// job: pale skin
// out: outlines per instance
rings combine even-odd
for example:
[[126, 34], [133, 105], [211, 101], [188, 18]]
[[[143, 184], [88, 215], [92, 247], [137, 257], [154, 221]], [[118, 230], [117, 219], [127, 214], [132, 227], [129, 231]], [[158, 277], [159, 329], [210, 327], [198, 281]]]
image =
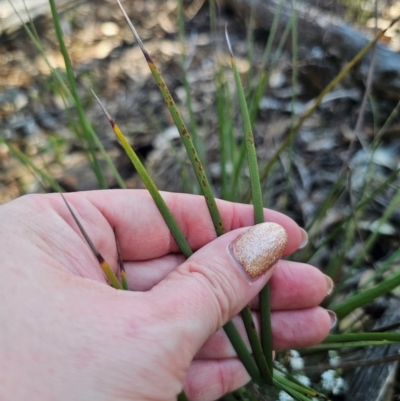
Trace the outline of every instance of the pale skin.
[[[109, 286], [97, 262], [80, 233], [59, 194], [27, 196], [0, 207], [0, 253], [1, 257], [0, 308], [0, 400], [83, 401], [174, 400], [183, 387], [191, 401], [211, 401], [245, 384], [250, 379], [220, 327], [232, 318], [242, 334], [245, 330], [236, 315], [249, 302], [258, 320], [258, 304], [256, 296], [269, 279], [271, 285], [273, 340], [275, 350], [306, 346], [320, 342], [329, 333], [331, 322], [328, 312], [317, 305], [324, 299], [328, 289], [326, 277], [313, 266], [282, 260], [251, 284], [226, 250], [230, 243], [254, 223], [252, 206], [219, 201], [218, 205], [228, 233], [217, 239], [204, 201], [198, 196], [163, 193], [164, 198], [178, 222], [195, 253], [185, 261], [156, 207], [146, 191], [112, 191], [67, 194], [66, 198], [96, 246], [113, 268], [117, 268], [117, 255], [113, 230], [115, 226], [132, 292], [116, 290]], [[301, 231], [294, 221], [276, 212], [265, 210], [265, 219], [284, 226], [289, 239], [285, 254], [295, 253], [301, 241]]]

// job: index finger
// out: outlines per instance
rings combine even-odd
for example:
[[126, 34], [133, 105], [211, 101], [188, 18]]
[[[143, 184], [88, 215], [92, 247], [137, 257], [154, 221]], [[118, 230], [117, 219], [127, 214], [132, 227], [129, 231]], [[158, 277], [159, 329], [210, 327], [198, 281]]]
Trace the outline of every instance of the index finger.
[[[121, 247], [122, 256], [124, 260], [144, 260], [158, 258], [170, 253], [176, 253], [180, 250], [149, 193], [145, 190], [102, 190], [67, 194], [68, 201], [74, 206], [90, 236], [95, 244], [102, 244], [106, 241], [115, 242], [112, 227], [115, 227]], [[193, 251], [195, 251], [216, 238], [215, 230], [203, 196], [185, 194], [162, 192], [162, 196], [170, 209]], [[217, 205], [221, 215], [226, 231], [254, 225], [253, 206], [217, 200]], [[275, 222], [283, 226], [288, 234], [289, 239], [285, 254], [289, 254], [295, 251], [302, 241], [302, 231], [294, 221], [281, 213], [266, 209], [264, 210], [265, 221]], [[69, 221], [69, 217], [63, 213], [63, 217]], [[61, 210], [65, 210], [60, 200]]]

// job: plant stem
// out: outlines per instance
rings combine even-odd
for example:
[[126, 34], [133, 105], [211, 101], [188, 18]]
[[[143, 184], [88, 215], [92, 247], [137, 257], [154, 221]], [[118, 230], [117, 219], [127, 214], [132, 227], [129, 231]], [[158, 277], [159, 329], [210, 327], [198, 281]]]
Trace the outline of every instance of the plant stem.
[[189, 399], [183, 390], [177, 397], [177, 401], [189, 401]]
[[117, 236], [115, 227], [113, 227], [113, 229], [115, 240], [117, 253], [119, 270], [120, 270], [121, 279], [121, 283], [124, 290], [129, 291], [129, 286], [125, 269], [121, 253], [119, 241]]
[[241, 311], [241, 314], [249, 341], [252, 347], [253, 354], [260, 372], [262, 379], [267, 383], [272, 385], [272, 374], [263, 351], [253, 319], [250, 308], [246, 308]]
[[381, 296], [386, 294], [394, 289], [400, 285], [400, 273], [395, 274], [395, 275], [371, 288], [365, 290], [338, 304], [330, 306], [330, 309], [335, 312], [338, 318], [340, 319], [346, 316], [354, 310], [365, 305], [370, 302]]
[[94, 134], [92, 128], [86, 119], [83, 107], [78, 94], [76, 82], [68, 52], [65, 44], [56, 6], [55, 0], [49, 0], [54, 24], [62, 55], [63, 55], [67, 75], [70, 86], [73, 99], [74, 99], [80, 123], [86, 139], [92, 160], [92, 167], [101, 188], [106, 188], [107, 186], [105, 179], [101, 171], [99, 161], [95, 153], [93, 139]]
[[[190, 135], [171, 95], [161, 75], [144, 46], [135, 28], [130, 20], [121, 4], [120, 0], [117, 0], [120, 7], [143, 54], [164, 99], [180, 135], [194, 169], [201, 188], [218, 237], [226, 232], [210, 186], [199, 156], [191, 139]], [[257, 381], [260, 375], [258, 369], [233, 323], [229, 322], [223, 327], [227, 335], [239, 357], [252, 378]], [[124, 147], [130, 155], [132, 162], [135, 158], [133, 150], [127, 146], [126, 140], [113, 120], [108, 116], [114, 130]], [[144, 166], [142, 172], [144, 176]]]
[[59, 192], [65, 203], [74, 220], [87, 243], [98, 261], [103, 271], [107, 277], [111, 285], [116, 289], [122, 290], [123, 288], [121, 284], [109, 265], [91, 240], [89, 236], [70, 206], [63, 194]]
[[213, 193], [204, 169], [201, 163], [201, 160], [194, 145], [190, 135], [165, 82], [156, 66], [152, 60], [134, 26], [127, 15], [119, 0], [117, 0], [126, 20], [129, 25], [134, 36], [144, 56], [152, 74], [157, 84], [179, 133], [186, 150], [191, 163], [195, 171], [196, 176], [202, 191], [216, 231], [219, 236], [225, 233], [223, 226], [222, 219], [218, 210]]
[[139, 158], [118, 126], [103, 105], [92, 89], [92, 92], [107, 118], [114, 132], [138, 173], [145, 185], [157, 206], [164, 219], [175, 239], [182, 252], [186, 258], [190, 256], [193, 253], [188, 243], [176, 221], [154, 183]]
[[[243, 88], [236, 62], [229, 39], [228, 33], [226, 27], [225, 32], [231, 60], [242, 117], [243, 125], [249, 169], [254, 208], [254, 223], [257, 224], [264, 222], [264, 213], [262, 195], [259, 175], [257, 158], [251, 122]], [[261, 348], [260, 341], [257, 335], [252, 335], [253, 329], [249, 323], [246, 329], [250, 334], [249, 339], [260, 371], [267, 376], [267, 383], [272, 384], [273, 382], [272, 374], [273, 370], [273, 358], [272, 339], [270, 309], [269, 285], [267, 283], [260, 293], [261, 338]], [[241, 317], [245, 316], [244, 321], [248, 322], [253, 319], [247, 315], [245, 310]], [[266, 361], [266, 366], [263, 365]]]
[[239, 358], [243, 364], [250, 376], [254, 382], [259, 383], [261, 378], [259, 370], [256, 364], [248, 351], [246, 346], [242, 338], [233, 323], [231, 321], [222, 326], [236, 352]]

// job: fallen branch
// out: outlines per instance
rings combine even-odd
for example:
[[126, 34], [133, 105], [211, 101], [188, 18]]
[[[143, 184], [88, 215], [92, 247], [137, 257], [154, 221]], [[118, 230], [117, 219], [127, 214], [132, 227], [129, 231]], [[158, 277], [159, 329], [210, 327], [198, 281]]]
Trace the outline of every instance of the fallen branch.
[[[348, 62], [371, 40], [366, 35], [348, 24], [342, 19], [328, 14], [311, 5], [306, 1], [296, 1], [298, 29], [301, 38], [299, 50], [303, 56], [309, 54], [311, 49], [319, 48], [327, 56], [336, 58], [339, 63]], [[376, 47], [376, 54], [375, 69], [372, 84], [372, 88], [376, 91], [383, 92], [386, 96], [396, 100], [400, 100], [400, 55], [390, 50], [380, 42]], [[255, 27], [269, 31], [280, 1], [276, 0], [218, 0], [219, 6], [232, 8], [238, 17], [249, 20], [251, 7], [254, 7]], [[355, 72], [357, 77], [366, 83], [370, 64], [371, 51], [359, 64]], [[290, 2], [283, 2], [278, 31], [283, 31], [291, 16], [291, 9]]]

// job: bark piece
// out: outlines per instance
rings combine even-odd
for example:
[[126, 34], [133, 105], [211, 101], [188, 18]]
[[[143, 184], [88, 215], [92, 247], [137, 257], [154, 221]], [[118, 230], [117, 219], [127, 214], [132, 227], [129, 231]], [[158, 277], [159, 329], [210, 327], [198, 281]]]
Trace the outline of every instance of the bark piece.
[[[345, 399], [348, 401], [363, 401], [367, 400], [380, 401], [388, 401], [392, 399], [395, 380], [398, 366], [398, 361], [390, 363], [380, 364], [359, 368], [355, 371], [349, 384], [349, 389]], [[375, 328], [387, 326], [396, 323], [400, 321], [400, 300], [394, 297], [390, 302], [388, 308], [376, 324]], [[398, 353], [400, 350], [400, 345], [394, 344], [395, 345], [370, 347], [366, 350], [362, 359], [374, 359]]]
[[[303, 55], [311, 52], [317, 48], [322, 49], [326, 56], [335, 57], [340, 62], [346, 62], [352, 59], [371, 39], [361, 32], [352, 27], [340, 18], [328, 14], [315, 7], [306, 0], [296, 2], [296, 14], [298, 25], [300, 50]], [[373, 88], [396, 100], [400, 100], [400, 54], [395, 53], [382, 44], [377, 44]], [[217, 0], [220, 6], [231, 7], [237, 15], [248, 21], [250, 15], [251, 7], [255, 7], [255, 22], [257, 27], [269, 31], [280, 2], [279, 0]], [[290, 2], [283, 2], [277, 38], [279, 38], [290, 18], [291, 14]], [[370, 53], [360, 63], [355, 70], [365, 83], [370, 65]]]

